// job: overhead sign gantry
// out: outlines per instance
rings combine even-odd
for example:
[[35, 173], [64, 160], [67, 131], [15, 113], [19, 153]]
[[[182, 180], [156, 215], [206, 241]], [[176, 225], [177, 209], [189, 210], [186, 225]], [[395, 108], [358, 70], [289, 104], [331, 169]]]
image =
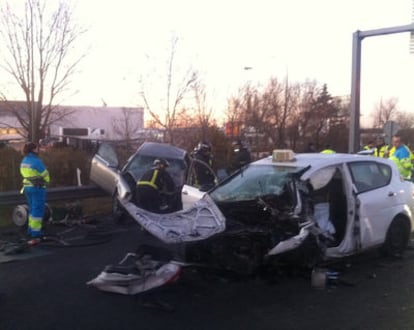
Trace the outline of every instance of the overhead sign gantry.
[[361, 67], [361, 43], [364, 38], [368, 37], [407, 32], [412, 32], [412, 40], [414, 40], [414, 24], [410, 24], [408, 25], [398, 26], [394, 27], [363, 31], [356, 30], [353, 34], [352, 57], [352, 66], [350, 112], [350, 114], [349, 151], [350, 153], [354, 153], [360, 150], [360, 89]]

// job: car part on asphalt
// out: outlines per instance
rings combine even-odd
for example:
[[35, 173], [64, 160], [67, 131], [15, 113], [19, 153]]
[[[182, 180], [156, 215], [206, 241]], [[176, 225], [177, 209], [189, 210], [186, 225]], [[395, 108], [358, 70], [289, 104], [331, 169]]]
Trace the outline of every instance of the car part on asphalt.
[[109, 265], [95, 278], [87, 282], [87, 285], [95, 287], [100, 290], [128, 295], [132, 295], [150, 290], [157, 287], [171, 283], [177, 280], [181, 272], [181, 266], [175, 263], [168, 263], [156, 261], [145, 255], [143, 256], [133, 253], [129, 253], [116, 265]]
[[[20, 204], [22, 205], [18, 205], [13, 209], [12, 218], [13, 222], [16, 226], [21, 227], [27, 226], [28, 221], [29, 209], [28, 205], [26, 204]], [[43, 217], [43, 223], [46, 224], [51, 221], [52, 221], [53, 217], [53, 212], [49, 205], [46, 202], [45, 209], [45, 213]]]

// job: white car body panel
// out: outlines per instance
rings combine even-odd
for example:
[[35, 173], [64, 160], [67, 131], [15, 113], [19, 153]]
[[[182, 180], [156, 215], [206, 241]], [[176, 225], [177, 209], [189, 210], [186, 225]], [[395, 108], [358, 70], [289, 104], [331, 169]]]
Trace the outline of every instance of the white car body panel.
[[403, 210], [403, 203], [397, 199], [399, 199], [398, 192], [389, 197], [390, 188], [386, 186], [367, 193], [361, 193], [358, 197], [361, 205], [360, 208], [360, 218], [361, 242], [362, 248], [367, 248], [382, 243], [385, 239], [386, 232], [393, 218]]

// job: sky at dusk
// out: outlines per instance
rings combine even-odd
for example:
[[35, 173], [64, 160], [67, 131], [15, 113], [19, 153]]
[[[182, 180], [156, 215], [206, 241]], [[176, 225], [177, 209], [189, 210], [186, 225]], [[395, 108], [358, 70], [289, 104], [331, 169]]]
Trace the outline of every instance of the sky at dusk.
[[[332, 95], [350, 95], [351, 81], [352, 34], [357, 30], [367, 30], [412, 24], [412, 0], [253, 0], [154, 0], [150, 1], [134, 0], [73, 0], [75, 19], [89, 29], [79, 47], [79, 52], [88, 49], [86, 59], [81, 63], [80, 72], [73, 80], [71, 87], [78, 92], [65, 103], [84, 105], [101, 105], [103, 101], [111, 106], [142, 106], [139, 96], [139, 77], [155, 82], [153, 92], [165, 93], [155, 81], [166, 73], [165, 64], [172, 34], [179, 38], [176, 57], [176, 65], [184, 70], [191, 66], [203, 74], [216, 113], [222, 113], [226, 107], [226, 98], [248, 81], [266, 83], [271, 76], [283, 79], [288, 75], [290, 81], [316, 80], [321, 84], [326, 83]], [[362, 43], [361, 111], [363, 123], [368, 121], [372, 110], [380, 100], [394, 97], [399, 98], [399, 109], [414, 112], [414, 55], [409, 54], [409, 32], [392, 35], [366, 38]], [[245, 66], [252, 67], [247, 72]]]

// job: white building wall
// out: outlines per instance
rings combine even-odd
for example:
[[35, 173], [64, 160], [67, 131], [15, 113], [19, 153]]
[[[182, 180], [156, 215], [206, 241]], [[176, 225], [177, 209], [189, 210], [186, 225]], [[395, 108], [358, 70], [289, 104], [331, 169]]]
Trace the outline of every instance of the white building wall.
[[128, 133], [129, 138], [134, 138], [138, 131], [144, 129], [144, 110], [140, 107], [135, 108], [125, 107], [98, 107], [80, 106], [76, 107], [72, 106], [60, 107], [59, 111], [64, 111], [68, 113], [65, 117], [54, 122], [50, 126], [50, 135], [55, 136], [59, 135], [60, 128], [84, 128], [103, 129], [104, 133], [101, 139], [118, 140], [125, 139], [126, 134]]

